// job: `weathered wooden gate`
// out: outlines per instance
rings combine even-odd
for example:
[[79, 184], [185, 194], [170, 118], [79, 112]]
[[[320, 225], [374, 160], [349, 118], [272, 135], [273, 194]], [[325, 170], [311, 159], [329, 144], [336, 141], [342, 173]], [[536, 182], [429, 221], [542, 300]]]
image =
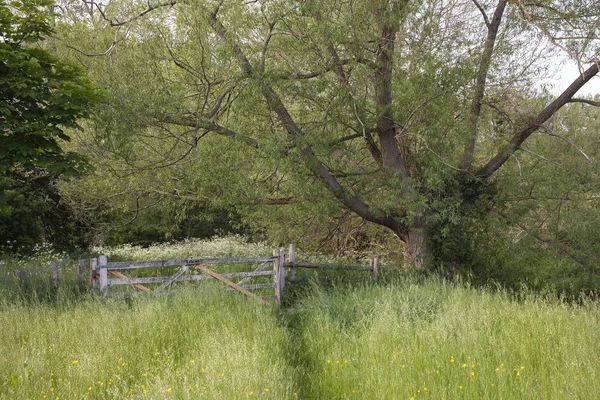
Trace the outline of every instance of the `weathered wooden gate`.
[[[159, 293], [175, 282], [192, 281], [200, 281], [216, 279], [224, 283], [232, 290], [236, 290], [256, 299], [262, 303], [268, 298], [272, 298], [279, 304], [283, 295], [285, 276], [285, 253], [283, 249], [273, 252], [273, 256], [242, 258], [203, 258], [179, 260], [140, 261], [132, 262], [128, 261], [114, 262], [109, 262], [105, 255], [91, 260], [92, 285], [100, 294], [114, 296], [130, 296], [131, 292], [114, 292], [111, 288], [124, 285], [128, 285], [142, 292]], [[174, 274], [168, 276], [134, 277], [126, 275], [127, 271], [138, 270], [146, 268], [172, 268], [179, 267]], [[210, 269], [209, 265], [224, 264], [239, 264], [248, 263], [260, 264], [255, 270], [238, 272], [218, 273]], [[273, 276], [272, 282], [264, 283], [248, 283], [253, 277]], [[252, 291], [265, 289], [274, 289], [274, 295], [264, 296], [258, 296]], [[153, 285], [152, 289], [147, 285]]]

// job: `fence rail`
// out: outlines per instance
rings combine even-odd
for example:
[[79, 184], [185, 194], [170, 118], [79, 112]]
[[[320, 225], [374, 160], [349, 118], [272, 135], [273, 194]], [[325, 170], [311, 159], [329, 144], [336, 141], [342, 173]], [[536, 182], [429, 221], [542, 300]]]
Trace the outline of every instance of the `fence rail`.
[[[150, 284], [167, 282], [172, 277], [164, 276], [162, 277], [150, 277], [128, 278], [123, 278], [119, 279], [109, 278], [107, 280], [107, 285], [120, 285], [143, 284]], [[259, 271], [257, 272], [247, 272], [227, 273], [219, 274], [222, 276], [228, 278], [241, 278], [263, 276], [272, 276], [274, 271]], [[178, 281], [197, 281], [214, 279], [208, 275], [184, 275], [186, 276], [181, 276], [176, 279]]]
[[251, 263], [273, 261], [275, 257], [252, 257], [250, 258], [203, 258], [179, 260], [169, 260], [147, 261], [131, 262], [127, 261], [117, 262], [111, 262], [107, 263], [107, 267], [111, 270], [121, 270], [147, 268], [152, 268], [169, 267], [183, 265], [217, 264]]

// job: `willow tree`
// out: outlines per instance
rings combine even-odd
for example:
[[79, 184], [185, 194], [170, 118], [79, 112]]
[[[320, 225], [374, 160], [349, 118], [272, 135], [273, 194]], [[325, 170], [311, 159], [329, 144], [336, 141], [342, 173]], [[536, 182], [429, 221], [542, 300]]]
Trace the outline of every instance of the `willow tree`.
[[[398, 0], [353, 1], [325, 0], [206, 1], [118, 2], [103, 3], [85, 0], [81, 3], [64, 1], [62, 39], [74, 56], [95, 67], [98, 78], [115, 95], [95, 129], [118, 141], [118, 149], [142, 142], [146, 157], [155, 152], [151, 165], [172, 167], [212, 150], [202, 146], [211, 136], [226, 138], [244, 154], [246, 165], [236, 165], [237, 173], [246, 174], [245, 188], [237, 191], [257, 203], [334, 202], [368, 222], [390, 229], [404, 244], [406, 258], [419, 266], [430, 258], [447, 263], [461, 263], [469, 260], [469, 224], [490, 211], [509, 219], [498, 199], [503, 188], [496, 176], [509, 167], [513, 174], [520, 150], [535, 132], [544, 132], [557, 113], [598, 73], [596, 36], [599, 32], [600, 7], [596, 1]], [[586, 65], [579, 76], [559, 95], [544, 87], [540, 80], [556, 70], [553, 59], [562, 52]], [[191, 170], [202, 176], [201, 161]], [[447, 241], [458, 244], [444, 250]]]

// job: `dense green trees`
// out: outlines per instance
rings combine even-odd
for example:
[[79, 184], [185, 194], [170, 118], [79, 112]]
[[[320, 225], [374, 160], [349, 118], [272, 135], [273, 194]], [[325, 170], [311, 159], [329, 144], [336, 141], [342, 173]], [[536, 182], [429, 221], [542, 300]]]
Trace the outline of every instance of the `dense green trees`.
[[[111, 171], [139, 195], [193, 198], [237, 205], [250, 220], [254, 214], [273, 221], [286, 203], [285, 218], [306, 224], [295, 233], [314, 232], [310, 222], [349, 212], [359, 219], [393, 232], [403, 242], [406, 258], [420, 266], [425, 260], [454, 269], [473, 262], [476, 253], [495, 239], [493, 232], [509, 223], [513, 238], [526, 233], [552, 252], [589, 266], [591, 258], [581, 259], [577, 249], [585, 233], [581, 231], [576, 242], [569, 237], [572, 216], [566, 217], [563, 196], [579, 200], [572, 214], [587, 215], [598, 180], [597, 167], [589, 162], [596, 150], [580, 148], [593, 139], [589, 130], [568, 116], [575, 93], [599, 73], [596, 60], [600, 7], [595, 1], [542, 2], [472, 1], [267, 1], [244, 3], [229, 1], [112, 2], [108, 3], [63, 1], [60, 23], [61, 52], [84, 64], [112, 99], [95, 117], [80, 145], [93, 149], [100, 168]], [[560, 51], [588, 64], [582, 74], [558, 96], [538, 82], [552, 70], [554, 58]], [[274, 208], [256, 213], [257, 205]], [[277, 221], [272, 227], [290, 232]], [[596, 115], [588, 115], [585, 124], [594, 122]]]
[[65, 151], [60, 143], [70, 140], [66, 129], [77, 128], [78, 119], [88, 116], [92, 105], [99, 100], [99, 93], [78, 67], [62, 61], [40, 46], [52, 32], [51, 21], [51, 0], [13, 1], [0, 3], [0, 245], [16, 241], [20, 249], [31, 249], [36, 242], [50, 240], [60, 247], [72, 248], [71, 239], [79, 243], [80, 231], [68, 228], [73, 224], [71, 214], [61, 202], [56, 183], [59, 174], [75, 174], [82, 171], [87, 165], [84, 157], [74, 152]]
[[56, 172], [74, 171], [81, 168], [82, 158], [75, 153], [64, 152], [58, 142], [70, 139], [64, 129], [77, 127], [77, 120], [88, 115], [92, 104], [98, 99], [98, 94], [80, 69], [69, 63], [61, 61], [47, 50], [34, 46], [52, 33], [49, 17], [51, 1], [39, 0], [35, 1], [0, 3], [0, 121], [2, 128], [2, 139], [0, 143], [0, 173], [4, 174], [12, 170], [17, 166], [24, 168], [43, 167]]

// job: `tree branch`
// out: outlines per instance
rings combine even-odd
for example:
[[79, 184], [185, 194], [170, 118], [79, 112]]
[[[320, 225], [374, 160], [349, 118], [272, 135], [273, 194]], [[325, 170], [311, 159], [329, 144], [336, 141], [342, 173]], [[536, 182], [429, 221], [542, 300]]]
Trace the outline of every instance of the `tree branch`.
[[478, 128], [478, 124], [481, 112], [483, 98], [485, 93], [486, 83], [490, 68], [497, 35], [507, 3], [505, 0], [500, 0], [496, 7], [491, 23], [487, 23], [488, 27], [488, 31], [476, 78], [476, 84], [471, 106], [468, 129], [468, 135], [463, 155], [461, 161], [460, 167], [463, 171], [469, 169], [473, 161], [475, 153], [475, 146]]
[[100, 57], [110, 55], [119, 42], [124, 41], [128, 37], [131, 26], [128, 26], [124, 34], [119, 36], [119, 34], [121, 27], [116, 29], [114, 38], [109, 46], [105, 52], [99, 53], [88, 53], [83, 51], [67, 42], [63, 39], [56, 36], [52, 36], [57, 40], [61, 41], [66, 47], [77, 52], [78, 53], [87, 57]]
[[600, 107], [600, 102], [596, 101], [594, 101], [587, 99], [583, 99], [576, 98], [568, 100], [568, 103], [583, 103], [598, 107]]
[[354, 133], [356, 134], [348, 135], [330, 142], [329, 143], [328, 145], [330, 146], [334, 146], [342, 143], [346, 141], [352, 140], [358, 138], [362, 138], [364, 134], [360, 133]]
[[580, 89], [596, 75], [599, 71], [597, 63], [593, 63], [593, 65], [576, 78], [566, 90], [557, 98], [546, 107], [534, 118], [521, 128], [521, 130], [512, 137], [509, 143], [505, 146], [484, 166], [477, 171], [477, 175], [484, 179], [488, 178], [494, 173], [507, 161], [511, 154], [517, 151], [529, 136], [538, 129], [561, 108], [572, 99], [576, 92]]
[[482, 15], [485, 23], [488, 28], [489, 30], [490, 28], [490, 22], [486, 13], [482, 6], [479, 4], [477, 0], [472, 0], [472, 1], [478, 9]]
[[583, 155], [590, 164], [595, 164], [596, 160], [585, 152], [571, 140], [568, 138], [563, 136], [556, 133], [550, 128], [547, 126], [543, 125], [541, 128], [550, 136], [558, 138], [564, 141], [573, 147]]
[[249, 137], [243, 137], [236, 132], [220, 125], [216, 122], [208, 119], [206, 119], [194, 114], [194, 118], [179, 117], [167, 114], [157, 118], [162, 122], [182, 126], [190, 127], [198, 129], [202, 128], [216, 133], [225, 136], [233, 138], [240, 139], [252, 147], [258, 147], [258, 143], [256, 139]]
[[124, 21], [113, 20], [107, 17], [99, 4], [94, 1], [90, 1], [84, 0], [85, 3], [90, 5], [93, 7], [95, 6], [98, 11], [101, 15], [104, 20], [109, 23], [111, 27], [119, 27], [130, 23], [140, 18], [156, 9], [168, 6], [174, 6], [177, 2], [177, 0], [171, 0], [160, 4], [152, 5], [148, 1], [148, 8], [134, 16]]

